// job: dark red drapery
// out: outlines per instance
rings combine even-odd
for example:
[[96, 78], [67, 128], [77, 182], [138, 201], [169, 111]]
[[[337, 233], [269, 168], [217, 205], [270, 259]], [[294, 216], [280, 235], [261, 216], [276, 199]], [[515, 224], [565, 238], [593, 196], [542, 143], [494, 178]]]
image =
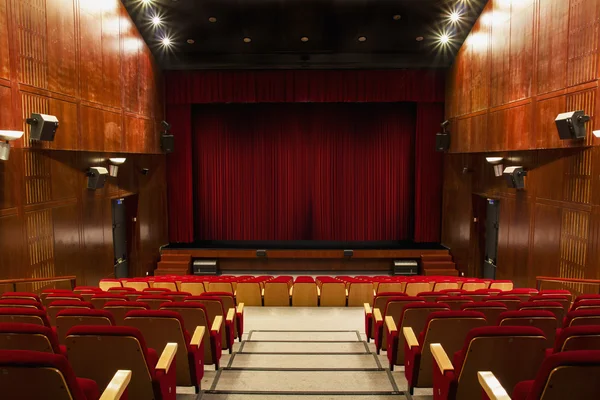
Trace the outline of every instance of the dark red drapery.
[[412, 239], [413, 197], [415, 113], [413, 104], [278, 104], [203, 106], [194, 111], [194, 149], [196, 208], [196, 235], [198, 239], [215, 240], [319, 240], [364, 241]]
[[[434, 152], [433, 142], [443, 115], [441, 103], [444, 99], [444, 71], [398, 70], [393, 71], [170, 71], [166, 73], [167, 119], [171, 122], [176, 139], [175, 153], [168, 156], [169, 198], [169, 230], [171, 242], [192, 242], [195, 238], [205, 235], [200, 231], [194, 232], [194, 214], [201, 212], [195, 206], [193, 192], [199, 178], [193, 174], [192, 151], [192, 104], [230, 103], [297, 103], [302, 102], [325, 103], [362, 103], [417, 102], [416, 125], [413, 138], [414, 150], [413, 154], [415, 183], [412, 194], [414, 203], [414, 240], [422, 242], [439, 242], [440, 221], [439, 206], [441, 199], [441, 186], [436, 183], [440, 178], [441, 155]], [[314, 232], [333, 232], [333, 226], [313, 226], [301, 233], [303, 237], [318, 237]], [[330, 198], [320, 197], [323, 204], [321, 210], [330, 209], [337, 200], [333, 193]], [[305, 217], [315, 221], [314, 208], [311, 204]], [[335, 183], [322, 181], [321, 186]], [[300, 205], [304, 194], [299, 193]], [[391, 240], [398, 240], [404, 237], [397, 236]], [[343, 212], [334, 207], [336, 213]], [[200, 223], [195, 229], [201, 229]]]

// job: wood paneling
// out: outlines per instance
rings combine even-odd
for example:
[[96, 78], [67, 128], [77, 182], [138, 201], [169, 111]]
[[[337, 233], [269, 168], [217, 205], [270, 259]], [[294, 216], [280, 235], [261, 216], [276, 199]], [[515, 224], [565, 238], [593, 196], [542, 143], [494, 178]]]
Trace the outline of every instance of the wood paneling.
[[[559, 113], [581, 109], [591, 116], [595, 114], [600, 71], [598, 71], [600, 32], [600, 3], [596, 0], [490, 0], [458, 53], [454, 64], [448, 75], [447, 116], [452, 122], [453, 143], [450, 150], [455, 153], [571, 147], [579, 147], [596, 144], [590, 132], [600, 127], [595, 118], [588, 125], [588, 138], [583, 141], [560, 141], [553, 121]], [[487, 117], [488, 125], [481, 124], [477, 127], [467, 122], [476, 117], [481, 119]]]
[[[9, 161], [0, 162], [0, 278], [26, 278], [76, 274], [79, 284], [96, 284], [98, 280], [113, 275], [113, 255], [111, 199], [133, 195], [130, 223], [136, 232], [131, 244], [130, 274], [139, 276], [155, 269], [159, 246], [167, 242], [165, 156], [161, 154], [156, 126], [163, 117], [161, 94], [161, 75], [148, 49], [119, 0], [0, 0], [0, 129], [24, 129], [26, 134], [22, 140], [13, 143]], [[56, 114], [60, 123], [54, 142], [31, 142], [29, 127], [24, 121], [32, 113]], [[103, 190], [88, 191], [86, 172], [92, 165], [108, 167], [107, 158], [116, 156], [127, 157], [126, 163], [120, 167], [118, 178], [109, 178]], [[125, 139], [129, 124], [135, 127], [132, 138]], [[141, 175], [140, 168], [149, 168], [151, 174]]]

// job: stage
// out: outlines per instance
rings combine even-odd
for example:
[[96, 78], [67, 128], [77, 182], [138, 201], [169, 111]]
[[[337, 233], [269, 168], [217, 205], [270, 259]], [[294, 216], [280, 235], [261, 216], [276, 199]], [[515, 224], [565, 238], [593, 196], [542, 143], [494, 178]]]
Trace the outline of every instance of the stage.
[[[335, 242], [313, 241], [203, 241], [183, 244], [177, 243], [164, 246], [161, 250], [160, 274], [178, 267], [182, 272], [185, 267], [182, 263], [198, 260], [217, 260], [219, 269], [223, 274], [296, 273], [331, 273], [342, 274], [346, 272], [370, 274], [387, 274], [392, 270], [393, 260], [416, 260], [423, 271], [432, 267], [439, 274], [441, 269], [452, 269], [451, 275], [455, 274], [454, 264], [447, 248], [437, 243], [416, 243], [408, 241], [390, 242]], [[352, 256], [345, 255], [343, 250], [352, 250]]]

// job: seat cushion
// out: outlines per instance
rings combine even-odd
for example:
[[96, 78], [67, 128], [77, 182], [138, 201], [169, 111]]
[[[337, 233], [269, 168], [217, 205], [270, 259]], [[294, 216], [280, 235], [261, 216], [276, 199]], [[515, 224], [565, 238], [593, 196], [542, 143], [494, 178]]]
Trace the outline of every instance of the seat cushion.
[[80, 378], [76, 378], [76, 379], [87, 400], [98, 400], [100, 397], [99, 391], [96, 382], [93, 380], [85, 378]]
[[512, 400], [526, 400], [528, 396], [532, 389], [534, 382], [534, 380], [528, 380], [526, 381], [522, 381], [517, 384], [513, 390], [512, 396]]

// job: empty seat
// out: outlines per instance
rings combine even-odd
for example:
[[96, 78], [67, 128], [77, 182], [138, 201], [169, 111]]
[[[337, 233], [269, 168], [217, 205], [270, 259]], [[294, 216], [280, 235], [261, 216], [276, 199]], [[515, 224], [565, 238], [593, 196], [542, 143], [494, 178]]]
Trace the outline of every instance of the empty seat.
[[567, 315], [563, 323], [563, 327], [579, 326], [588, 325], [600, 325], [600, 310], [592, 309], [581, 309], [574, 311], [570, 311]]
[[459, 311], [463, 305], [473, 303], [473, 299], [465, 296], [443, 296], [437, 298], [435, 302], [439, 302], [449, 305], [450, 309], [455, 311]]
[[79, 288], [74, 289], [73, 293], [77, 294], [81, 296], [82, 296], [83, 300], [87, 302], [90, 302], [92, 297], [95, 295], [104, 292], [99, 288], [89, 289], [86, 287], [82, 288], [84, 289], [77, 289]]
[[192, 294], [190, 295], [196, 296], [201, 294], [205, 292], [204, 284], [201, 282], [186, 281], [182, 281], [181, 285], [181, 291], [188, 292]]
[[362, 307], [366, 303], [371, 304], [374, 298], [372, 284], [369, 282], [361, 282], [357, 280], [352, 280], [349, 284], [347, 291], [348, 291], [347, 302], [348, 307]]
[[[262, 306], [262, 288], [259, 279], [251, 279], [243, 282], [238, 282], [236, 290], [236, 295], [237, 301], [249, 306]], [[201, 294], [200, 292], [195, 295]]]
[[147, 288], [142, 290], [143, 295], [169, 295], [167, 294], [171, 292], [171, 290], [167, 288], [154, 287], [150, 287], [152, 288]]
[[490, 325], [496, 325], [499, 316], [504, 312], [508, 311], [506, 306], [502, 303], [496, 302], [474, 302], [468, 303], [462, 305], [461, 309], [467, 311], [478, 311], [484, 314], [489, 326]]
[[415, 303], [406, 305], [403, 309], [398, 326], [396, 334], [392, 333], [388, 330], [387, 337], [387, 356], [391, 371], [394, 365], [404, 365], [405, 357], [405, 342], [404, 335], [397, 333], [402, 332], [404, 327], [409, 327], [415, 332], [420, 332], [424, 329], [429, 317], [432, 312], [443, 311], [450, 311], [449, 306], [441, 303], [427, 302], [423, 303]]
[[401, 296], [388, 299], [382, 313], [377, 308], [373, 312], [375, 323], [374, 332], [375, 346], [378, 355], [382, 348], [387, 350], [387, 339], [388, 333], [384, 323], [387, 316], [391, 317], [396, 325], [399, 325], [402, 314], [405, 307], [410, 304], [421, 303], [425, 303], [425, 299], [419, 297], [405, 296]]
[[115, 321], [112, 315], [108, 311], [91, 309], [75, 309], [64, 309], [59, 312], [56, 317], [56, 331], [60, 343], [64, 343], [67, 334], [72, 327], [84, 325], [89, 326], [115, 326]]
[[559, 303], [563, 305], [565, 315], [569, 311], [571, 306], [571, 302], [570, 295], [558, 294], [547, 294], [545, 295], [536, 295], [530, 297], [529, 302], [551, 301]]
[[176, 291], [178, 292], [172, 292], [168, 293], [168, 297], [172, 299], [174, 301], [182, 301], [187, 297], [192, 296], [192, 294], [188, 292]]
[[563, 289], [553, 289], [549, 290], [543, 290], [539, 291], [538, 295], [541, 296], [565, 296], [571, 301], [573, 300], [573, 296], [571, 292], [569, 290]]
[[134, 288], [126, 287], [115, 287], [108, 289], [107, 293], [121, 293], [123, 294], [129, 292], [136, 292], [138, 291]]
[[92, 297], [90, 301], [94, 306], [95, 309], [103, 309], [105, 304], [108, 302], [121, 301], [128, 301], [127, 297], [121, 294], [102, 293], [96, 295]]
[[298, 277], [294, 283], [292, 290], [292, 306], [301, 307], [318, 307], [318, 300], [317, 285], [313, 278], [309, 277]]
[[150, 287], [148, 281], [145, 279], [130, 279], [124, 282], [123, 283], [123, 287], [132, 288], [136, 290], [137, 291], [142, 291], [145, 289]]
[[587, 294], [585, 295], [581, 295], [577, 296], [574, 302], [594, 301], [600, 301], [600, 294]]
[[54, 331], [50, 328], [45, 326], [32, 324], [20, 323], [0, 323], [0, 350], [22, 350], [42, 352], [58, 354], [66, 354], [60, 346], [58, 339]]
[[[480, 312], [468, 311], [442, 311], [430, 313], [424, 329], [420, 332], [415, 332], [409, 327], [405, 327], [401, 333], [396, 331], [395, 335], [402, 334], [405, 339], [405, 376], [408, 382], [408, 387], [412, 394], [414, 387], [433, 387], [433, 361], [430, 344], [440, 342], [450, 355], [461, 349], [469, 330], [487, 325], [484, 315]], [[390, 325], [394, 321], [389, 321]]]
[[535, 302], [524, 302], [519, 305], [518, 310], [544, 310], [552, 312], [555, 314], [557, 321], [557, 328], [561, 327], [563, 323], [563, 319], [565, 315], [564, 308], [562, 304], [557, 302], [541, 301], [537, 301]]
[[486, 395], [492, 400], [551, 400], [574, 399], [596, 399], [600, 390], [600, 351], [571, 351], [554, 354], [544, 360], [534, 379], [519, 382], [512, 391], [512, 397], [507, 396], [511, 389], [504, 387], [492, 371], [482, 371], [478, 372], [479, 381]]
[[382, 316], [382, 318], [389, 299], [406, 296], [406, 294], [399, 292], [382, 292], [374, 296], [373, 300], [372, 305], [368, 303], [363, 304], [365, 312], [365, 333], [368, 341], [375, 338], [375, 323], [373, 317], [373, 310], [378, 309]]
[[57, 301], [84, 301], [82, 296], [77, 294], [63, 292], [65, 293], [50, 293], [42, 299], [42, 303], [44, 307], [48, 307], [52, 302]]
[[158, 295], [152, 294], [154, 295], [145, 295], [138, 297], [136, 301], [144, 303], [149, 306], [151, 310], [158, 310], [162, 304], [173, 301], [173, 299], [168, 296], [162, 295]]
[[462, 289], [442, 289], [444, 290], [440, 290], [439, 293], [440, 295], [455, 296], [463, 296], [466, 291]]
[[201, 296], [205, 298], [210, 297], [215, 297], [221, 300], [222, 305], [225, 312], [224, 317], [229, 318], [234, 317], [234, 336], [238, 337], [238, 339], [241, 343], [242, 336], [244, 331], [244, 312], [245, 304], [238, 300], [238, 304], [236, 308], [235, 302], [235, 298], [231, 293], [223, 292], [206, 292]]
[[344, 307], [346, 304], [346, 297], [345, 286], [344, 282], [334, 278], [330, 277], [320, 277], [320, 301], [319, 305], [322, 307]]
[[428, 291], [426, 292], [417, 293], [419, 294], [416, 296], [424, 298], [427, 302], [435, 302], [435, 301], [439, 296], [440, 298], [440, 292]]
[[[152, 284], [152, 289], [167, 289], [170, 291], [175, 292], [179, 290], [178, 288], [175, 280], [155, 280]], [[143, 291], [151, 291], [149, 290], [143, 289], [145, 290]]]
[[546, 348], [551, 348], [554, 344], [556, 333], [557, 322], [556, 317], [552, 312], [544, 310], [523, 310], [519, 311], [508, 311], [500, 314], [496, 323], [500, 326], [526, 326], [538, 328], [544, 333], [547, 341]]
[[509, 280], [495, 280], [490, 283], [489, 288], [490, 289], [499, 289], [503, 291], [509, 291], [513, 289], [513, 282]]
[[416, 282], [412, 281], [414, 282], [407, 282], [405, 289], [405, 293], [409, 296], [416, 296], [419, 294], [418, 293], [430, 291], [431, 288], [429, 282]]
[[120, 280], [116, 279], [101, 279], [99, 283], [99, 288], [103, 290], [104, 291], [108, 291], [110, 288], [115, 287], [121, 287], [123, 286]]
[[130, 327], [102, 326], [75, 326], [68, 334], [66, 341], [69, 360], [77, 376], [94, 380], [101, 387], [105, 387], [112, 377], [112, 371], [121, 369], [132, 370], [132, 375], [128, 390], [129, 398], [139, 400], [149, 400], [153, 399], [176, 400], [176, 370], [175, 355], [177, 351], [177, 343], [169, 343], [161, 354], [147, 347], [144, 337], [138, 329]]
[[[444, 351], [443, 345], [435, 343], [431, 345], [434, 362], [434, 391], [439, 399], [456, 400], [480, 400], [482, 396], [478, 381], [478, 371], [493, 371], [500, 382], [506, 387], [513, 389], [520, 381], [534, 378], [544, 359], [546, 339], [540, 329], [529, 327], [504, 327], [490, 326], [471, 330], [468, 334], [460, 351], [455, 354]], [[454, 354], [451, 362], [448, 354]]]
[[406, 282], [394, 281], [390, 281], [388, 282], [379, 282], [379, 283], [376, 290], [377, 293], [384, 292], [405, 292]]
[[160, 310], [175, 311], [180, 315], [184, 323], [184, 327], [188, 332], [196, 327], [201, 326], [205, 328], [204, 332], [203, 343], [204, 354], [203, 358], [205, 365], [215, 365], [215, 369], [219, 370], [219, 364], [222, 352], [221, 339], [221, 333], [222, 317], [218, 316], [213, 320], [210, 319], [207, 311], [205, 305], [195, 302], [174, 302], [170, 303], [165, 303]]
[[502, 303], [507, 307], [508, 311], [513, 311], [517, 310], [521, 303], [522, 303], [520, 298], [515, 296], [497, 295], [499, 296], [490, 296], [482, 300], [485, 302], [489, 301], [498, 302]]
[[580, 300], [582, 301], [578, 301], [574, 302], [570, 310], [571, 311], [573, 311], [581, 309], [593, 309], [600, 310], [600, 300]]
[[460, 285], [458, 282], [454, 281], [436, 281], [433, 286], [432, 291], [436, 292], [440, 292], [444, 290], [460, 290]]
[[31, 351], [0, 350], [0, 370], [4, 373], [0, 374], [0, 383], [3, 398], [24, 400], [35, 399], [70, 400], [118, 400], [125, 391], [131, 377], [131, 371], [123, 370], [116, 371], [111, 378], [100, 398], [99, 387], [93, 380], [77, 377], [66, 358], [62, 355]]
[[18, 323], [35, 324], [45, 326], [50, 328], [51, 326], [45, 311], [40, 310], [31, 308], [0, 308], [0, 323]]
[[206, 291], [215, 292], [227, 292], [232, 294], [236, 291], [234, 291], [233, 283], [228, 281], [212, 281], [208, 283], [208, 290]]
[[105, 303], [104, 310], [110, 312], [114, 319], [116, 325], [120, 326], [124, 325], [125, 316], [129, 311], [144, 310], [148, 310], [150, 309], [149, 305], [140, 301], [118, 301], [114, 302], [109, 302]]
[[32, 308], [40, 310], [44, 310], [43, 305], [39, 302], [34, 300], [26, 299], [0, 298], [0, 307], [7, 308], [5, 307], [12, 308]]
[[518, 289], [513, 289], [509, 291], [504, 291], [498, 295], [501, 296], [512, 296], [517, 297], [523, 302], [527, 302], [531, 296], [537, 295], [538, 294], [538, 290], [537, 289], [527, 288], [516, 288]]
[[30, 300], [35, 301], [41, 303], [41, 299], [40, 298], [37, 294], [28, 292], [6, 292], [1, 295], [0, 294], [0, 299], [17, 299]]
[[56, 326], [56, 319], [57, 315], [60, 311], [68, 309], [72, 309], [85, 310], [94, 309], [93, 303], [82, 301], [59, 300], [57, 301], [53, 301], [46, 309], [47, 314], [50, 322], [52, 326]]
[[288, 277], [279, 277], [265, 283], [264, 292], [264, 306], [290, 306], [290, 292], [289, 281]]
[[575, 326], [561, 329], [553, 348], [550, 351], [548, 355], [564, 351], [587, 350], [600, 350], [600, 325], [589, 325], [585, 326]]
[[186, 298], [185, 302], [195, 302], [204, 305], [211, 321], [215, 321], [219, 315], [221, 318], [222, 324], [219, 330], [221, 333], [221, 343], [222, 349], [228, 349], [231, 354], [235, 338], [235, 310], [226, 310], [222, 302], [218, 297], [207, 296], [206, 293], [200, 296], [193, 296]]
[[467, 291], [486, 290], [488, 287], [488, 283], [483, 281], [464, 281], [461, 286], [460, 289]]
[[464, 291], [463, 295], [471, 298], [475, 302], [479, 302], [483, 301], [489, 297], [493, 294], [496, 294], [496, 291], [488, 292], [489, 289], [478, 289], [480, 290], [470, 291]]
[[139, 329], [143, 335], [147, 345], [161, 353], [168, 343], [177, 343], [177, 353], [175, 361], [177, 366], [177, 386], [194, 386], [198, 394], [204, 372], [204, 344], [203, 339], [206, 326], [197, 326], [191, 333], [186, 330], [181, 316], [176, 311], [160, 310], [145, 310], [143, 311], [131, 311], [125, 317], [125, 325]]

